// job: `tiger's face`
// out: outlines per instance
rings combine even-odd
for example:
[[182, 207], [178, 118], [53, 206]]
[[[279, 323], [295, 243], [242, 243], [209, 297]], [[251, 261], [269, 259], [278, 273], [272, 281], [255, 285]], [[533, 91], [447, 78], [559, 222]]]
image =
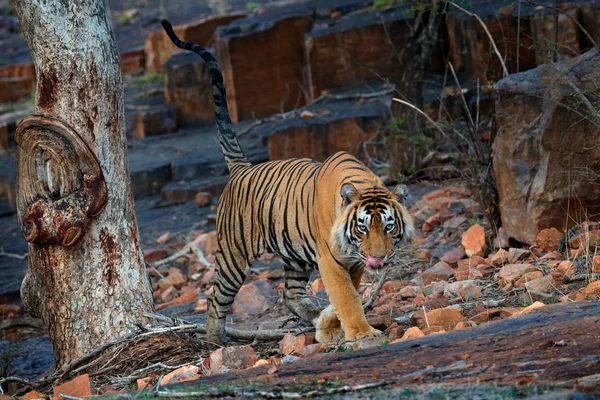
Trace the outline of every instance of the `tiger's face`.
[[407, 242], [412, 236], [414, 231], [412, 218], [404, 206], [407, 190], [404, 185], [399, 185], [391, 191], [384, 188], [375, 188], [360, 192], [351, 183], [345, 183], [340, 191], [343, 201], [343, 211], [336, 221], [331, 237], [346, 263], [363, 265], [371, 269], [381, 268], [391, 261], [400, 245]]

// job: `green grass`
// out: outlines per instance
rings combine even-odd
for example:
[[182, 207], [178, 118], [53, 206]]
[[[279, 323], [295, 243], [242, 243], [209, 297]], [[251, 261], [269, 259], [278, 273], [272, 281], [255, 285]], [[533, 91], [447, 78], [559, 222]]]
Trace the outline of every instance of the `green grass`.
[[256, 2], [251, 1], [247, 3], [246, 4], [246, 8], [251, 11], [253, 11], [259, 7], [260, 7], [261, 4]]
[[141, 75], [135, 79], [135, 84], [145, 84], [156, 83], [160, 83], [164, 82], [164, 78], [163, 74], [159, 73], [146, 73], [142, 75]]

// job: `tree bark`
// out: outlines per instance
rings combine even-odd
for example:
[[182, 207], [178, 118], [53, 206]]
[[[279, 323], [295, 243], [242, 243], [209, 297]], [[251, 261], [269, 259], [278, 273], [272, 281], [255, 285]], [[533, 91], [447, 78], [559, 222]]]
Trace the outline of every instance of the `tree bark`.
[[143, 260], [134, 210], [127, 157], [122, 83], [117, 49], [102, 0], [15, 0], [23, 33], [32, 55], [37, 75], [36, 114], [25, 119], [17, 128], [17, 210], [23, 233], [29, 243], [29, 269], [21, 289], [23, 304], [29, 312], [42, 318], [53, 343], [56, 368], [60, 368], [106, 341], [121, 337], [133, 331], [136, 325], [147, 323], [142, 313], [153, 309], [151, 288]]

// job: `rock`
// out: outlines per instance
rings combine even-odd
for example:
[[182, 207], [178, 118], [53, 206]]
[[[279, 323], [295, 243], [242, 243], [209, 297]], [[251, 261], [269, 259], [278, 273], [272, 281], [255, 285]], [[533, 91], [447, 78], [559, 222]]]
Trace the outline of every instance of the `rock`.
[[[381, 10], [370, 10], [366, 9], [359, 13], [350, 14], [334, 20], [317, 21], [306, 35], [306, 54], [311, 97], [314, 99], [328, 91], [360, 82], [371, 82], [378, 83], [382, 79], [394, 82], [402, 78], [401, 71], [398, 67], [398, 59], [393, 50], [405, 48], [410, 35], [409, 22], [411, 16], [406, 13], [404, 8], [392, 7]], [[433, 61], [438, 71], [443, 71], [439, 50], [436, 46]]]
[[500, 227], [496, 236], [493, 241], [493, 245], [495, 248], [504, 249], [509, 248], [509, 237], [506, 231], [503, 227]]
[[45, 394], [38, 392], [34, 390], [29, 392], [23, 396], [19, 397], [20, 400], [43, 400], [48, 399], [49, 396]]
[[[580, 29], [577, 24], [579, 17], [579, 6], [564, 4], [566, 5], [561, 7], [561, 11], [557, 15], [554, 10], [548, 9], [537, 11], [530, 18], [533, 37], [537, 51], [535, 53], [536, 64], [540, 65], [572, 58], [580, 54], [583, 47], [583, 43], [580, 39]], [[555, 15], [558, 20], [558, 33], [554, 25]], [[558, 51], [553, 49], [561, 49]], [[553, 57], [558, 57], [558, 60]]]
[[532, 253], [528, 250], [515, 248], [510, 248], [508, 254], [509, 263], [518, 263], [518, 261], [525, 259], [529, 255]]
[[283, 357], [281, 361], [281, 364], [288, 364], [301, 360], [301, 358], [297, 356], [291, 355], [287, 355]]
[[384, 284], [381, 288], [381, 293], [396, 293], [400, 292], [403, 288], [410, 286], [411, 286], [411, 282], [405, 281], [389, 281]]
[[6, 78], [0, 77], [0, 103], [13, 102], [18, 100], [31, 94], [35, 90], [32, 86], [32, 82], [31, 79], [23, 77], [18, 77]]
[[542, 292], [546, 292], [550, 291], [553, 287], [553, 279], [549, 276], [544, 276], [525, 283], [524, 286], [527, 290], [532, 291]]
[[259, 280], [243, 285], [240, 289], [235, 298], [232, 308], [232, 312], [236, 314], [242, 314], [255, 315], [263, 313], [270, 308], [277, 296], [275, 292], [266, 281]]
[[426, 220], [422, 227], [422, 231], [425, 233], [433, 231], [436, 227], [441, 225], [440, 213], [435, 213], [426, 219]]
[[568, 245], [572, 248], [576, 249], [580, 249], [584, 252], [588, 252], [595, 253], [596, 249], [600, 248], [600, 230], [593, 230], [591, 231], [585, 232], [570, 240]]
[[[499, 79], [502, 75], [502, 71], [496, 55], [491, 49], [489, 38], [477, 20], [459, 10], [451, 9], [446, 16], [450, 59], [455, 69], [464, 73], [472, 79]], [[522, 7], [520, 19], [517, 15], [503, 15], [496, 12], [506, 3], [500, 2], [483, 2], [475, 3], [469, 7], [469, 11], [479, 16], [488, 29], [509, 71], [524, 70], [534, 67], [536, 63], [531, 31], [528, 16], [532, 12]]]
[[[173, 27], [175, 32], [181, 40], [191, 42], [208, 48], [213, 41], [214, 33], [217, 27], [222, 25], [226, 25], [235, 20], [244, 16], [243, 14], [235, 14], [216, 17], [211, 17], [187, 24]], [[163, 67], [173, 52], [179, 50], [173, 44], [162, 29], [152, 33], [147, 38], [145, 44], [145, 54], [146, 68], [148, 73], [158, 73], [163, 71]]]
[[176, 288], [175, 290], [174, 286], [170, 286], [160, 293], [160, 298], [161, 298], [163, 302], [167, 303], [174, 299], [176, 297], [177, 293]]
[[391, 313], [386, 315], [383, 315], [371, 316], [367, 318], [367, 322], [373, 327], [376, 329], [383, 331], [389, 327], [392, 324], [393, 320]]
[[[430, 311], [426, 313], [426, 322], [428, 322], [429, 326], [439, 326], [447, 331], [451, 330], [455, 327], [457, 323], [463, 321], [463, 317], [462, 310], [457, 308], [448, 308], [440, 308]], [[425, 327], [421, 326], [422, 330]]]
[[91, 397], [92, 395], [92, 389], [90, 380], [88, 374], [83, 374], [72, 380], [63, 384], [55, 386], [53, 389], [53, 393], [55, 398], [61, 398], [60, 395], [62, 394], [80, 398]]
[[443, 262], [446, 262], [451, 265], [457, 264], [458, 261], [465, 257], [465, 250], [461, 247], [456, 247], [452, 249], [443, 254], [441, 258], [439, 259]]
[[592, 260], [592, 272], [596, 273], [600, 273], [600, 255], [596, 255], [598, 256], [594, 256]]
[[479, 287], [473, 284], [467, 284], [460, 288], [458, 291], [459, 296], [465, 301], [469, 301], [482, 297], [483, 295]]
[[414, 217], [415, 222], [424, 222], [430, 217], [436, 213], [436, 212], [435, 208], [429, 206], [425, 206], [418, 211], [413, 214], [413, 219]]
[[155, 306], [155, 310], [158, 311], [168, 307], [185, 304], [195, 302], [198, 297], [198, 292], [195, 290], [191, 290], [186, 292], [185, 292], [180, 296], [166, 303]]
[[257, 362], [257, 356], [251, 346], [232, 346], [230, 347], [224, 347], [213, 351], [210, 355], [210, 364], [211, 372], [216, 373], [239, 370], [252, 367]]
[[509, 263], [509, 252], [503, 249], [500, 249], [492, 256], [491, 261], [491, 265], [495, 266], [496, 267], [501, 267], [504, 265]]
[[[207, 65], [198, 55], [187, 51], [173, 54], [168, 60], [165, 65], [165, 97], [167, 104], [171, 104], [177, 107], [177, 114], [179, 122], [184, 123], [212, 123], [214, 120], [214, 108], [213, 101], [212, 84]], [[214, 54], [214, 49], [207, 49]]]
[[454, 282], [447, 285], [446, 286], [443, 293], [445, 297], [450, 298], [457, 297], [455, 296], [460, 296], [460, 292], [464, 287], [473, 286], [478, 287], [479, 283], [475, 280], [463, 280], [465, 281]]
[[517, 316], [527, 314], [540, 308], [545, 307], [545, 304], [541, 302], [537, 301], [532, 304], [528, 306], [519, 312], [512, 315], [513, 316]]
[[491, 308], [480, 313], [470, 318], [468, 321], [475, 324], [480, 324], [495, 320], [506, 318], [510, 315], [507, 313], [503, 314], [501, 309], [495, 308]]
[[151, 263], [161, 260], [167, 257], [167, 251], [163, 249], [145, 249], [144, 252], [144, 258], [146, 262]]
[[462, 322], [462, 321], [457, 324], [454, 329], [455, 330], [460, 330], [469, 328], [477, 326], [478, 325], [474, 322], [469, 320], [470, 321]]
[[263, 132], [271, 132], [268, 137], [268, 152], [270, 160], [279, 160], [300, 157], [306, 157], [322, 162], [332, 154], [339, 151], [346, 151], [367, 162], [367, 154], [364, 149], [364, 143], [368, 141], [382, 129], [387, 126], [390, 111], [391, 99], [388, 95], [369, 99], [364, 104], [360, 104], [358, 100], [341, 100], [317, 104], [309, 108], [313, 109], [317, 107], [325, 108], [330, 112], [327, 117], [316, 116], [308, 120], [297, 115], [263, 127]]
[[201, 249], [205, 256], [210, 255], [215, 255], [218, 249], [218, 240], [216, 231], [212, 231], [212, 232], [200, 234], [191, 244], [197, 246]]
[[207, 312], [207, 299], [199, 299], [196, 304], [195, 308], [194, 309], [194, 313], [198, 313], [201, 314]]
[[315, 344], [315, 336], [314, 332], [309, 334], [303, 334], [296, 336], [290, 334], [286, 334], [283, 338], [280, 343], [280, 348], [283, 354], [286, 355], [291, 354], [296, 355], [300, 355], [303, 348], [309, 345]]
[[559, 242], [563, 238], [564, 234], [557, 229], [553, 227], [552, 228], [544, 229], [539, 232], [536, 237], [537, 246], [544, 251], [554, 251], [558, 249]]
[[493, 274], [495, 269], [494, 268], [493, 266], [486, 264], [481, 264], [476, 267], [476, 269], [483, 275], [481, 276], [486, 277]]
[[204, 192], [200, 192], [196, 194], [195, 199], [196, 205], [199, 207], [204, 207], [210, 204], [211, 200], [211, 197], [210, 193]]
[[442, 228], [446, 229], [455, 230], [459, 229], [463, 223], [467, 221], [466, 217], [459, 215], [460, 216], [455, 216], [449, 219], [442, 224]]
[[569, 278], [576, 272], [576, 268], [574, 264], [568, 260], [564, 260], [566, 261], [561, 261], [556, 270], [551, 273], [554, 279], [558, 281], [565, 281]]
[[353, 342], [352, 345], [352, 350], [355, 351], [363, 350], [384, 345], [387, 344], [388, 340], [382, 337], [365, 337]]
[[131, 112], [129, 115], [132, 121], [133, 127], [133, 139], [139, 139], [175, 131], [178, 127], [177, 112], [177, 108], [174, 106], [149, 106], [141, 108]]
[[322, 352], [328, 347], [325, 345], [320, 343], [316, 343], [314, 344], [308, 345], [304, 347], [300, 350], [300, 356], [303, 358], [308, 357]]
[[[493, 168], [498, 189], [502, 224], [508, 235], [522, 242], [532, 244], [540, 231], [547, 228], [556, 227], [562, 230], [568, 229], [578, 221], [586, 220], [587, 215], [600, 215], [600, 186], [588, 180], [576, 178], [564, 171], [587, 170], [591, 175], [600, 174], [600, 164], [590, 164], [590, 160], [600, 159], [600, 129], [578, 114], [559, 105], [578, 97], [581, 92], [594, 96], [600, 94], [600, 88], [592, 83], [600, 80], [600, 57], [595, 50], [576, 58], [551, 65], [545, 65], [523, 73], [512, 75], [498, 82], [494, 89], [497, 98], [496, 113], [499, 129], [493, 145]], [[564, 78], [564, 71], [568, 71], [570, 83]], [[572, 89], [573, 80], [574, 76], [578, 90]], [[551, 103], [543, 99], [552, 99]]]
[[531, 264], [507, 264], [501, 268], [497, 274], [497, 279], [501, 279], [502, 285], [511, 284], [518, 279], [524, 274], [528, 272], [532, 272], [536, 270], [535, 266]]
[[264, 359], [259, 359], [254, 365], [253, 367], [258, 367], [267, 365], [271, 365], [268, 360]]
[[421, 337], [425, 336], [423, 332], [417, 327], [410, 327], [405, 331], [403, 336], [399, 340], [399, 341], [403, 341]]
[[425, 336], [431, 335], [434, 334], [443, 333], [447, 332], [440, 326], [431, 326], [429, 327], [423, 328], [422, 331]]
[[434, 295], [439, 295], [444, 293], [445, 289], [449, 284], [448, 282], [444, 281], [438, 281], [440, 282], [435, 282], [432, 286], [432, 291]]
[[475, 268], [479, 265], [481, 264], [485, 264], [485, 260], [482, 257], [478, 256], [474, 256], [469, 258], [460, 260], [457, 262], [457, 266], [458, 270], [463, 270], [463, 269], [467, 270], [470, 268]]
[[311, 290], [313, 294], [315, 294], [321, 290], [324, 290], [324, 284], [321, 278], [316, 278], [311, 285]]
[[486, 238], [484, 230], [482, 226], [478, 224], [474, 224], [467, 231], [462, 234], [461, 244], [463, 245], [465, 253], [468, 257], [479, 256], [483, 256], [485, 251], [486, 245]]
[[523, 276], [516, 281], [514, 283], [514, 287], [520, 288], [524, 286], [526, 283], [539, 278], [543, 277], [543, 273], [540, 271], [532, 271], [534, 272], [530, 272], [523, 274]]
[[215, 274], [215, 268], [209, 268], [204, 274], [198, 283], [200, 287], [202, 287], [210, 285], [213, 283], [213, 279]]
[[593, 301], [597, 300], [600, 295], [600, 279], [591, 283], [585, 288], [580, 290], [576, 295], [576, 301]]
[[164, 290], [171, 286], [176, 287], [174, 288], [180, 289], [187, 281], [187, 276], [181, 273], [179, 269], [175, 267], [169, 268], [169, 274], [158, 282], [158, 285], [161, 290]]
[[171, 236], [170, 232], [166, 232], [164, 233], [156, 239], [156, 243], [160, 245], [164, 244], [169, 240]]
[[160, 382], [161, 387], [162, 386], [175, 383], [196, 380], [200, 378], [199, 367], [191, 365], [176, 369], [164, 376]]
[[483, 274], [478, 269], [474, 268], [470, 268], [466, 270], [459, 270], [455, 272], [455, 279], [458, 281], [470, 280], [475, 279], [479, 279], [483, 278]]
[[124, 52], [120, 54], [120, 61], [121, 71], [122, 75], [142, 72], [145, 68], [145, 56], [144, 47], [137, 47]]
[[421, 275], [421, 286], [427, 286], [434, 282], [439, 281], [448, 281], [450, 277], [454, 276], [454, 271], [445, 261], [440, 261], [432, 267], [425, 271]]
[[422, 291], [420, 286], [406, 286], [401, 289], [398, 293], [400, 297], [405, 298], [413, 298], [418, 296], [423, 295]]

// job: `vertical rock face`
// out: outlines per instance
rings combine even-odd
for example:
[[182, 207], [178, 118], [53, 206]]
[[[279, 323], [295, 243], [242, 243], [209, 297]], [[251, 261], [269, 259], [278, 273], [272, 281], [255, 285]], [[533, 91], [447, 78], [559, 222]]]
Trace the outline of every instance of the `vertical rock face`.
[[[382, 79], [401, 79], [403, 58], [411, 56], [405, 53], [406, 42], [410, 34], [413, 12], [403, 7], [377, 11], [371, 11], [352, 14], [335, 19], [316, 22], [306, 36], [306, 55], [310, 85], [310, 92], [313, 99], [321, 95], [323, 91], [365, 81], [381, 83]], [[443, 64], [440, 57], [435, 57], [432, 62], [438, 61], [438, 70], [443, 71]]]
[[[473, 79], [488, 77], [489, 78], [498, 78], [502, 76], [500, 64], [492, 50], [489, 39], [481, 25], [475, 18], [457, 10], [453, 10], [447, 14], [446, 19], [451, 62], [456, 70], [464, 72]], [[527, 70], [535, 66], [535, 53], [531, 48], [533, 43], [530, 24], [528, 15], [532, 12], [523, 5], [520, 22], [515, 10], [514, 15], [498, 15], [498, 10], [507, 4], [503, 2], [494, 4], [487, 3], [469, 7], [469, 11], [479, 15], [488, 28], [507, 66], [509, 73]]]
[[[213, 41], [213, 35], [217, 27], [222, 25], [226, 25], [235, 20], [244, 16], [243, 14], [236, 14], [219, 17], [210, 17], [197, 22], [173, 27], [180, 40], [191, 42], [209, 48]], [[152, 73], [162, 72], [166, 61], [177, 49], [162, 30], [150, 34], [146, 40], [145, 45], [145, 59], [147, 72]]]
[[214, 111], [211, 79], [206, 65], [200, 57], [193, 53], [187, 52], [177, 52], [170, 57], [165, 66], [165, 96], [167, 103], [176, 105], [178, 110], [178, 120], [183, 123], [206, 122], [210, 122], [214, 121]]
[[555, 60], [562, 61], [576, 56], [581, 53], [582, 45], [581, 32], [577, 25], [576, 21], [580, 19], [580, 10], [573, 5], [565, 5], [563, 12], [558, 14], [558, 31], [555, 31], [555, 11], [550, 9], [537, 12], [531, 17], [531, 23], [532, 33], [538, 50], [535, 55], [537, 65], [548, 63]]
[[598, 218], [600, 214], [600, 127], [595, 106], [600, 92], [597, 82], [600, 78], [600, 55], [594, 50], [579, 57], [551, 65], [545, 65], [530, 71], [510, 76], [498, 82], [495, 88], [497, 101], [496, 110], [499, 127], [493, 150], [493, 171], [498, 187], [502, 224], [510, 236], [523, 242], [532, 243], [540, 229], [555, 227], [562, 231], [580, 221], [590, 218]]

